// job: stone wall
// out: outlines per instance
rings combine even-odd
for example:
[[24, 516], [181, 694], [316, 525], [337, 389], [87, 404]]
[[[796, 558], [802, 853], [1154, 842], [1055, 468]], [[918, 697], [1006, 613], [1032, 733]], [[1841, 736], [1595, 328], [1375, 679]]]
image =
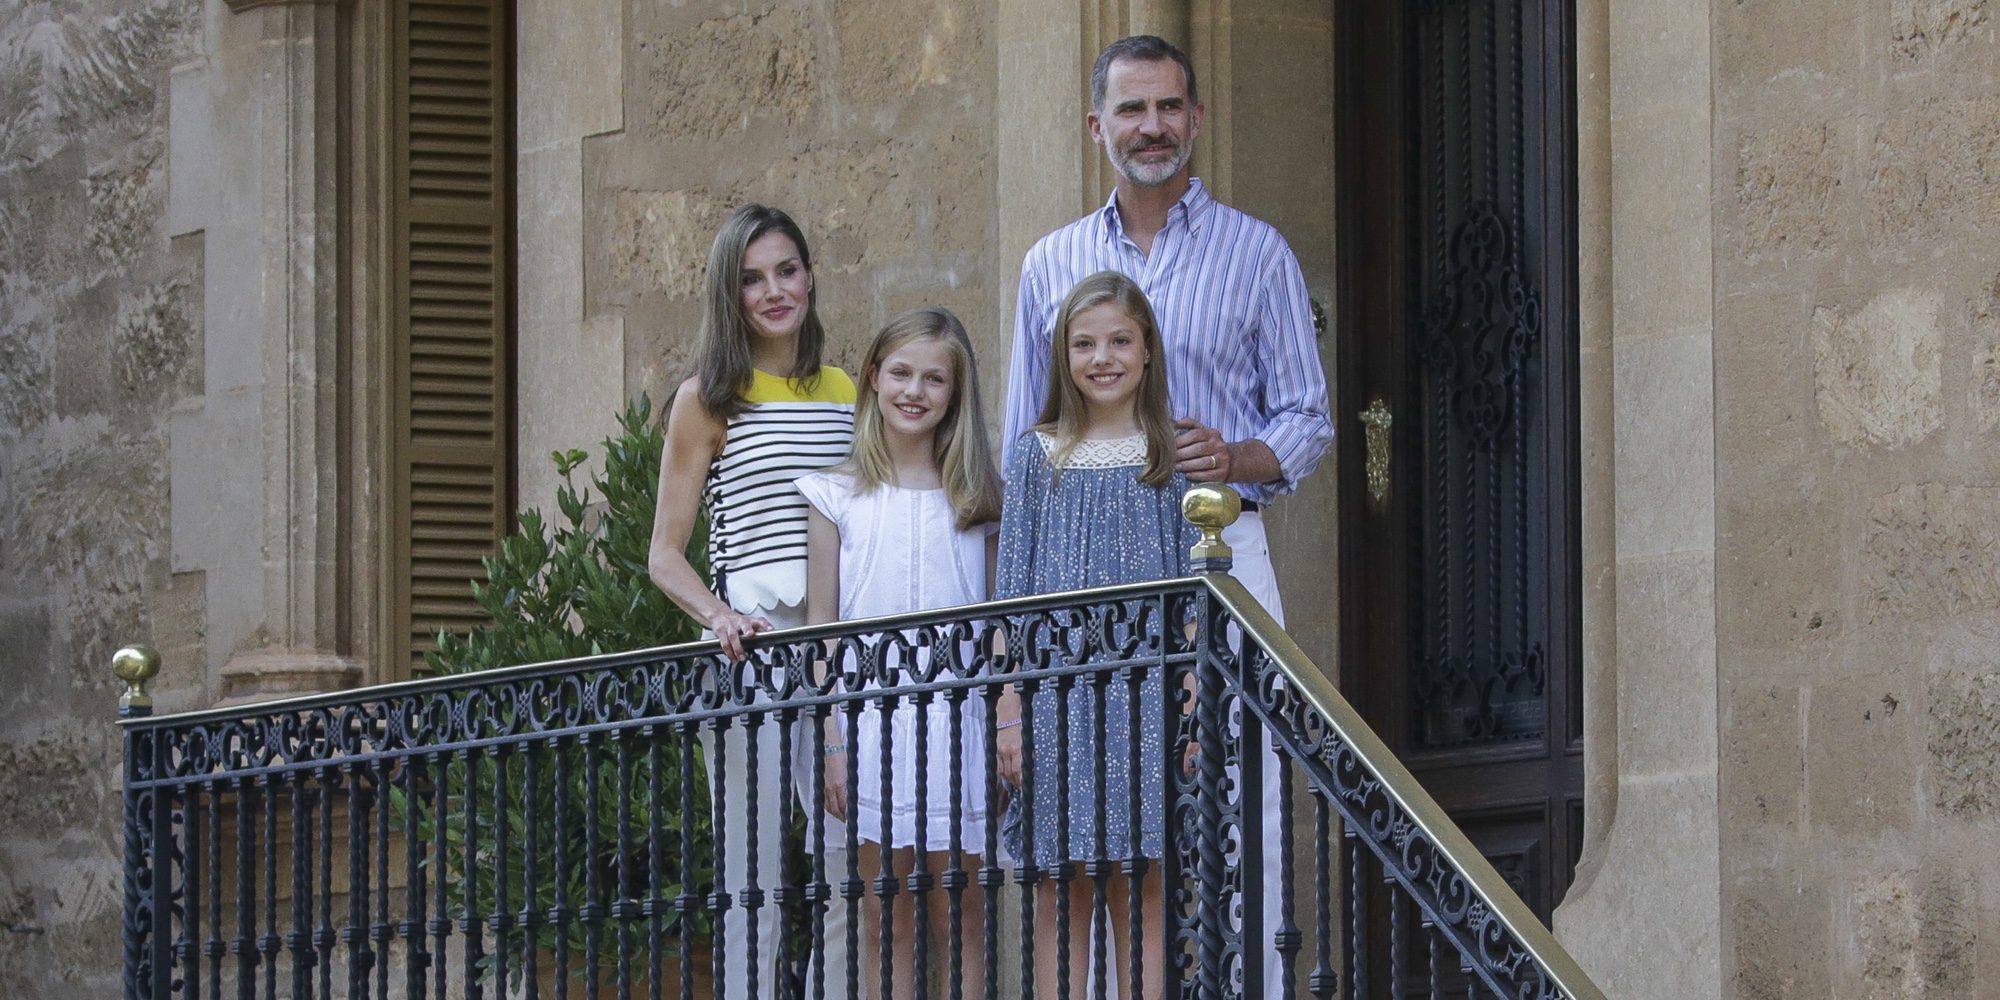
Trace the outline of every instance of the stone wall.
[[1878, 4], [1778, 0], [1715, 6], [1714, 216], [1718, 690], [1720, 702], [1724, 976], [1731, 994], [1749, 1000], [1795, 997], [1971, 997], [1991, 994], [2000, 968], [2000, 878], [1991, 862], [2000, 849], [2000, 487], [2000, 87], [2000, 6], [1985, 0], [1899, 0]]
[[105, 995], [115, 992], [121, 887], [116, 785], [115, 686], [107, 671], [115, 647], [151, 635], [183, 662], [201, 662], [202, 575], [171, 573], [168, 548], [168, 413], [203, 384], [203, 256], [200, 238], [173, 240], [166, 235], [169, 70], [201, 49], [202, 8], [198, 0], [75, 0], [0, 8], [0, 524], [0, 817], [0, 996]]
[[856, 372], [868, 341], [886, 319], [905, 308], [934, 303], [952, 308], [973, 334], [990, 394], [1000, 387], [1010, 330], [1000, 315], [1002, 288], [1010, 289], [1017, 266], [995, 244], [994, 54], [991, 5], [945, 0], [806, 2], [763, 0], [743, 5], [626, 4], [624, 128], [584, 143], [584, 307], [586, 314], [616, 314], [624, 318], [624, 388], [662, 398], [689, 370], [708, 242], [730, 208], [752, 199], [783, 207], [797, 219], [813, 245], [818, 301], [830, 335], [829, 361]]

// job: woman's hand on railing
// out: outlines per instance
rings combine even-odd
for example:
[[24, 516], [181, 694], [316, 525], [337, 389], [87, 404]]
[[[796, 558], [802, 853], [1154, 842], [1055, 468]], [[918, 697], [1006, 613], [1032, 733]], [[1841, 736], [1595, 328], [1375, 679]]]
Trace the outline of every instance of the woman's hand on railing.
[[765, 617], [728, 610], [716, 613], [708, 624], [727, 656], [734, 660], [742, 660], [748, 658], [744, 640], [755, 634], [774, 629], [773, 624]]

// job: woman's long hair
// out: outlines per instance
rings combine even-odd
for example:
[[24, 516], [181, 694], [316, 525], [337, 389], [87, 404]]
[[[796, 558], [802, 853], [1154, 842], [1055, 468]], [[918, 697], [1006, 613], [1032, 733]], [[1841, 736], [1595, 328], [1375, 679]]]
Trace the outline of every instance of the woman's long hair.
[[1167, 485], [1173, 473], [1175, 430], [1169, 407], [1165, 354], [1156, 317], [1142, 290], [1129, 277], [1114, 271], [1101, 271], [1080, 281], [1061, 305], [1051, 343], [1047, 390], [1036, 430], [1052, 434], [1056, 442], [1047, 459], [1057, 479], [1067, 457], [1083, 439], [1087, 405], [1070, 372], [1068, 341], [1074, 319], [1085, 311], [1107, 303], [1115, 304], [1140, 328], [1147, 357], [1135, 402], [1135, 418], [1146, 440], [1147, 460], [1138, 481], [1155, 488]]
[[972, 345], [960, 320], [946, 308], [933, 306], [910, 310], [891, 319], [874, 338], [862, 369], [862, 399], [856, 409], [854, 443], [847, 469], [856, 481], [857, 492], [867, 492], [895, 479], [875, 387], [882, 363], [899, 348], [917, 340], [931, 340], [945, 345], [952, 359], [954, 392], [933, 435], [933, 453], [960, 530], [999, 519], [1001, 509], [1002, 487], [991, 456]]
[[[746, 405], [744, 397], [752, 381], [751, 338], [755, 335], [743, 306], [743, 258], [750, 244], [770, 232], [782, 233], [794, 243], [802, 266], [811, 274], [810, 250], [797, 224], [784, 211], [752, 202], [735, 210], [717, 233], [709, 253], [706, 272], [706, 298], [699, 338], [696, 372], [701, 402], [710, 413], [725, 420], [740, 413]], [[820, 371], [826, 334], [816, 311], [816, 286], [809, 291], [789, 377], [811, 388]]]

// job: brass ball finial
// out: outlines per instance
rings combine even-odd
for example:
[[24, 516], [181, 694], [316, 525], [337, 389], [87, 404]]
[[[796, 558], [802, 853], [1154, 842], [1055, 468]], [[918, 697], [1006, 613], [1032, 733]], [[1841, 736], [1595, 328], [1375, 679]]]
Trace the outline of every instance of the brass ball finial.
[[1233, 489], [1223, 484], [1203, 484], [1189, 489], [1183, 496], [1181, 507], [1184, 518], [1201, 530], [1202, 538], [1190, 551], [1196, 572], [1226, 572], [1230, 567], [1233, 552], [1221, 539], [1221, 532], [1238, 519], [1242, 508], [1240, 495]]
[[119, 700], [121, 710], [150, 709], [153, 699], [146, 690], [147, 683], [160, 672], [161, 660], [159, 653], [150, 646], [134, 645], [119, 649], [113, 656], [113, 674], [127, 685]]

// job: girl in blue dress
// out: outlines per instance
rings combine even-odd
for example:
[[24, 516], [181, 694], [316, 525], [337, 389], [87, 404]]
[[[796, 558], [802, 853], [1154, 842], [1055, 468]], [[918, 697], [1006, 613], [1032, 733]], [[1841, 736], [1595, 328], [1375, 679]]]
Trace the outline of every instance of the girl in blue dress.
[[[1008, 461], [994, 597], [1000, 598], [1187, 576], [1196, 532], [1180, 515], [1179, 502], [1189, 483], [1174, 470], [1174, 426], [1168, 404], [1165, 356], [1152, 309], [1135, 282], [1109, 270], [1080, 281], [1059, 310], [1041, 420], [1015, 443]], [[1027, 793], [1015, 795], [1002, 827], [1009, 852], [1045, 869], [1061, 862], [1161, 857], [1163, 845], [1161, 678], [1157, 671], [1141, 684], [1140, 733], [1128, 731], [1129, 687], [1122, 677], [1104, 684], [1103, 740], [1096, 735], [1095, 683], [1085, 674], [1068, 693], [1067, 728], [1058, 730], [1053, 684], [1036, 692], [1031, 710], [1033, 746], [1022, 746], [1022, 701], [1010, 690], [996, 706], [995, 751], [1000, 775]], [[1056, 909], [1067, 903], [1071, 956], [1086, 955], [1096, 879], [1070, 881], [1067, 901], [1053, 881], [1039, 884], [1037, 996], [1057, 996]], [[1151, 987], [1160, 981], [1162, 886], [1156, 866], [1139, 885], [1145, 967]], [[1113, 954], [1129, 956], [1130, 886], [1123, 872], [1107, 876], [1105, 924], [1118, 939]], [[1139, 816], [1132, 816], [1132, 742], [1138, 739]], [[1068, 763], [1066, 776], [1058, 770], [1058, 746]], [[1096, 787], [1100, 758], [1105, 787]]]

